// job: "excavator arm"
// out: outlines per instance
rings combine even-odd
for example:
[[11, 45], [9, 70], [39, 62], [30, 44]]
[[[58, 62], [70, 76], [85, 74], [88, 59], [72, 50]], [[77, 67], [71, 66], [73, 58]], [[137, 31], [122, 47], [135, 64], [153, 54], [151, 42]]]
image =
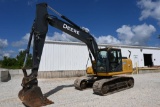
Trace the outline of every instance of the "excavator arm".
[[[56, 11], [45, 3], [41, 3], [36, 5], [36, 15], [32, 28], [28, 44], [26, 51], [26, 55], [23, 67], [22, 69], [24, 74], [24, 77], [22, 81], [22, 89], [19, 93], [19, 95], [18, 95], [20, 99], [24, 104], [25, 105], [31, 107], [37, 107], [44, 106], [50, 104], [54, 103], [53, 102], [49, 100], [44, 96], [43, 95], [41, 90], [39, 86], [38, 88], [38, 83], [37, 79], [39, 66], [41, 59], [41, 57], [45, 40], [47, 32], [48, 32], [48, 25], [50, 25], [72, 36], [85, 43], [87, 46], [90, 54], [89, 55], [91, 60], [92, 66], [93, 64], [92, 55], [94, 58], [94, 60], [97, 60], [98, 46], [95, 40], [92, 35], [88, 32], [81, 28], [70, 20]], [[32, 70], [31, 74], [28, 75], [25, 68], [26, 62], [29, 52], [32, 39], [33, 38], [34, 38], [33, 51], [33, 61]], [[57, 16], [49, 15], [47, 11], [47, 7], [53, 11], [59, 16], [64, 20], [61, 20], [56, 17]]]
[[[32, 72], [33, 74], [37, 74], [37, 73], [39, 66], [40, 61], [43, 48], [46, 35], [46, 34], [48, 31], [48, 25], [50, 25], [72, 36], [83, 42], [87, 45], [88, 48], [90, 53], [91, 53], [95, 60], [97, 60], [97, 56], [98, 46], [94, 38], [90, 33], [85, 31], [85, 30], [81, 28], [77, 25], [64, 16], [59, 13], [58, 14], [61, 18], [65, 20], [65, 21], [59, 19], [55, 16], [51, 15], [48, 14], [47, 9], [47, 4], [43, 3], [39, 4], [37, 4], [36, 17], [33, 26], [32, 31], [34, 35], [34, 39], [33, 54], [33, 65]], [[90, 54], [91, 62], [92, 63], [93, 61], [91, 55]], [[51, 8], [50, 6], [49, 8]], [[53, 8], [52, 9], [53, 11]]]

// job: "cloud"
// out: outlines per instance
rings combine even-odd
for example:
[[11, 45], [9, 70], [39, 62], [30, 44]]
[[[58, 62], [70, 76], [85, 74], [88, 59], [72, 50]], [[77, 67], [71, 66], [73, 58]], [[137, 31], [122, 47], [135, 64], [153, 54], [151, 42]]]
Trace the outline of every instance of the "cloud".
[[[156, 30], [154, 26], [152, 25], [148, 25], [144, 23], [145, 24], [137, 25], [130, 26], [128, 25], [122, 25], [122, 27], [121, 27], [116, 30], [118, 37], [118, 38], [115, 37], [111, 35], [95, 36], [93, 36], [98, 44], [117, 44], [134, 45], [147, 45], [148, 40], [149, 40], [152, 35]], [[63, 32], [63, 33], [54, 32], [53, 36], [47, 36], [46, 39], [47, 40], [59, 41], [76, 42], [81, 42], [81, 41]]]
[[81, 41], [73, 37], [66, 33], [62, 32], [63, 33], [54, 32], [53, 36], [48, 36], [47, 35], [46, 40], [61, 41], [74, 42], [79, 42]]
[[139, 19], [139, 20], [143, 20], [149, 17], [153, 18], [159, 21], [157, 22], [160, 22], [160, 0], [153, 0], [155, 1], [149, 0], [141, 0], [137, 3], [138, 5], [141, 9], [142, 9], [140, 18]]
[[1, 48], [0, 51], [0, 61], [2, 59], [5, 53]]
[[[66, 33], [62, 32], [63, 33], [54, 32], [53, 36], [47, 36], [46, 39], [47, 40], [59, 41], [74, 42], [81, 42], [81, 41], [73, 37]], [[120, 44], [121, 42], [117, 39], [114, 37], [110, 35], [106, 36], [101, 36], [97, 37], [93, 36], [96, 40], [98, 44], [112, 43], [113, 44]], [[89, 32], [89, 29], [88, 30]]]
[[8, 57], [10, 57], [10, 53], [7, 53], [7, 52], [3, 54], [3, 56]]
[[11, 50], [7, 51], [3, 50], [0, 50], [0, 59], [3, 59], [4, 56], [9, 57], [15, 57], [13, 56], [17, 53]]
[[7, 39], [0, 39], [0, 59], [4, 58], [2, 57], [5, 56], [7, 52], [3, 50], [8, 46], [8, 42]]
[[18, 41], [14, 42], [12, 42], [12, 46], [15, 47], [21, 47], [25, 45], [27, 45], [29, 39], [30, 33], [28, 33], [23, 37], [22, 38], [22, 39]]
[[25, 49], [18, 49], [19, 53], [21, 51], [25, 51]]
[[85, 27], [80, 27], [86, 32], [90, 32], [90, 30], [89, 29]]
[[154, 26], [152, 25], [143, 24], [141, 25], [130, 26], [128, 25], [124, 25], [120, 28], [119, 28], [115, 31], [118, 33], [118, 37], [123, 44], [136, 45], [146, 45], [148, 40], [149, 40], [152, 35], [156, 30]]
[[96, 40], [98, 44], [121, 44], [121, 41], [114, 37], [110, 35], [106, 35], [108, 36], [103, 36], [95, 37]]
[[8, 46], [8, 42], [7, 39], [0, 39], [0, 49], [4, 48]]

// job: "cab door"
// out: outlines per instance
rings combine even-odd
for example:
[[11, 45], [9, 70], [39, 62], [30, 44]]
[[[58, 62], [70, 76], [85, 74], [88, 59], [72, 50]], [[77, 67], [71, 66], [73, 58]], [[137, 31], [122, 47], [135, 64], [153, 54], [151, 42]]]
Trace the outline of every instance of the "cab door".
[[109, 58], [109, 71], [113, 72], [117, 72], [122, 71], [122, 59], [121, 50], [119, 49], [111, 49], [109, 52], [108, 58], [109, 56], [108, 60]]
[[108, 67], [108, 62], [107, 64], [108, 60], [108, 54], [107, 50], [103, 50], [99, 51], [97, 58], [96, 69], [97, 67], [96, 71], [99, 72], [107, 72], [108, 70], [107, 71]]

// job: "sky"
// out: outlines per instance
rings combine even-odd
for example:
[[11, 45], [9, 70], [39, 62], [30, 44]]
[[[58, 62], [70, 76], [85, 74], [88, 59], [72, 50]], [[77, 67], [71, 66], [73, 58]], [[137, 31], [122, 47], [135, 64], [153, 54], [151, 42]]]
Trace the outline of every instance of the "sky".
[[[20, 51], [26, 49], [32, 24], [35, 17], [36, 4], [44, 2], [62, 14], [81, 27], [87, 28], [96, 40], [98, 44], [114, 44], [131, 45], [135, 45], [156, 47], [160, 47], [160, 39], [158, 39], [158, 35], [160, 35], [160, 0], [0, 0], [0, 60], [5, 56], [11, 57], [15, 57]], [[46, 40], [61, 41], [75, 42], [79, 42], [78, 40], [67, 34], [50, 26], [47, 35]], [[57, 15], [48, 9], [49, 14], [57, 16]]]

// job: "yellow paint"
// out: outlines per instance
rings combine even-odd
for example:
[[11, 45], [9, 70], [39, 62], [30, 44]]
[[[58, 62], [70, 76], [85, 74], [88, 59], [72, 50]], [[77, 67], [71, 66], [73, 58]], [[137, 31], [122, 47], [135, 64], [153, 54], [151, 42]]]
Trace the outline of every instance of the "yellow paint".
[[132, 73], [133, 72], [133, 68], [131, 59], [122, 59], [122, 71], [110, 72], [102, 72], [98, 73], [97, 71], [97, 74], [95, 74], [92, 68], [93, 67], [88, 67], [86, 71], [87, 73], [87, 74], [91, 75], [104, 76], [110, 76], [122, 74]]

